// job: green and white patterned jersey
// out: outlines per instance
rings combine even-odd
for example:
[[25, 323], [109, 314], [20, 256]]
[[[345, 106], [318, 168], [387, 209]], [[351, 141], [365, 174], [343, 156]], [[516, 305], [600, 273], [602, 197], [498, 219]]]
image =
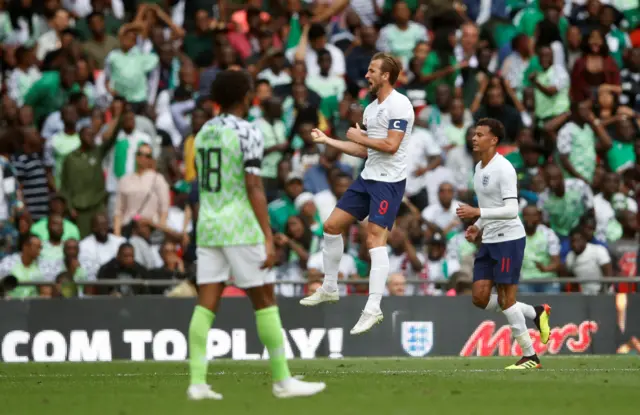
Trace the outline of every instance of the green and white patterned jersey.
[[578, 225], [581, 218], [586, 212], [594, 207], [594, 196], [589, 186], [583, 181], [578, 179], [570, 178], [564, 180], [565, 190], [563, 197], [558, 197], [547, 189], [541, 194], [538, 200], [538, 207], [543, 213], [545, 220], [548, 220], [551, 227], [560, 237], [568, 236], [572, 229]]
[[[581, 127], [573, 122], [568, 122], [559, 130], [557, 140], [557, 147], [559, 155], [567, 155], [570, 162], [577, 172], [584, 176], [587, 180], [592, 181], [595, 172], [596, 160], [596, 137], [594, 132], [587, 122]], [[573, 177], [567, 171], [563, 169], [565, 179]]]
[[521, 271], [521, 280], [527, 280], [545, 278], [552, 278], [558, 275], [554, 272], [542, 272], [537, 268], [536, 263], [541, 263], [546, 266], [551, 263], [551, 257], [560, 255], [561, 247], [559, 239], [555, 233], [549, 228], [541, 224], [537, 228], [535, 234], [526, 236], [526, 242], [525, 253]]
[[264, 235], [250, 203], [245, 184], [245, 173], [260, 176], [260, 168], [264, 147], [263, 139], [259, 130], [247, 121], [232, 115], [221, 115], [206, 123], [195, 138], [196, 167], [198, 176], [200, 206], [197, 227], [197, 246], [202, 247], [216, 247], [242, 245], [252, 245], [264, 243]]

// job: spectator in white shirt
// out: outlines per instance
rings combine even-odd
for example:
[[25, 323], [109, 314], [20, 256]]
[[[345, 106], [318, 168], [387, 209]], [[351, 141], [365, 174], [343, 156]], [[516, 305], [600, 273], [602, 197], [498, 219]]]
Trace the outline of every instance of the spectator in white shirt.
[[454, 183], [454, 176], [452, 171], [448, 168], [441, 165], [430, 171], [425, 174], [425, 179], [428, 197], [428, 201], [434, 201], [438, 200], [438, 196], [440, 185], [443, 183]]
[[323, 224], [326, 221], [337, 204], [337, 200], [341, 198], [353, 181], [352, 177], [348, 174], [341, 170], [335, 168], [334, 173], [330, 171], [329, 178], [330, 189], [319, 192], [314, 195], [314, 202], [318, 209], [318, 213]]
[[342, 101], [346, 88], [346, 83], [343, 76], [330, 73], [332, 66], [332, 57], [330, 52], [326, 49], [317, 50], [318, 60], [318, 65], [320, 69], [319, 75], [307, 77], [306, 85], [323, 99], [335, 98], [338, 102]]
[[7, 87], [9, 95], [16, 103], [18, 106], [22, 106], [24, 102], [24, 97], [34, 83], [41, 77], [41, 73], [36, 64], [37, 62], [33, 48], [21, 46], [15, 50], [15, 56], [17, 63], [16, 67], [11, 73], [7, 80]]
[[602, 183], [602, 192], [598, 194], [594, 197], [594, 211], [597, 224], [596, 231], [596, 239], [603, 241], [609, 240], [607, 233], [610, 225], [616, 218], [616, 212], [627, 210], [637, 214], [638, 207], [635, 200], [620, 192], [620, 175], [610, 172], [605, 174]]
[[163, 267], [163, 260], [160, 255], [158, 247], [151, 244], [151, 237], [152, 229], [149, 224], [141, 221], [134, 221], [131, 238], [129, 238], [129, 242], [134, 248], [134, 260], [148, 270]]
[[470, 189], [473, 177], [474, 165], [474, 161], [472, 147], [472, 139], [475, 134], [475, 127], [472, 126], [467, 129], [465, 136], [465, 145], [452, 148], [447, 154], [445, 162], [445, 166], [452, 174], [452, 181], [460, 198], [462, 194], [466, 194]]
[[461, 230], [462, 225], [455, 212], [459, 202], [454, 199], [455, 190], [453, 185], [449, 182], [445, 182], [440, 185], [438, 193], [438, 200], [433, 202], [422, 211], [422, 216], [432, 230], [441, 232], [445, 235], [452, 231]]
[[290, 84], [292, 80], [290, 75], [286, 67], [286, 58], [284, 52], [280, 51], [272, 51], [267, 54], [268, 67], [260, 72], [256, 78], [260, 80], [263, 79], [268, 81], [271, 87]]
[[390, 296], [406, 296], [406, 291], [407, 285], [405, 276], [399, 273], [391, 274], [388, 279], [387, 284], [386, 294]]
[[[566, 261], [566, 269], [570, 273], [578, 280], [591, 279], [595, 279], [614, 275], [610, 255], [605, 247], [587, 242], [587, 238], [584, 234], [581, 229], [577, 228], [570, 233], [571, 243], [571, 250], [567, 256]], [[580, 284], [582, 294], [595, 295], [601, 292], [602, 284], [597, 282], [593, 283], [586, 283]]]
[[136, 171], [136, 153], [139, 147], [143, 144], [152, 145], [152, 138], [141, 130], [137, 128], [137, 119], [131, 107], [127, 106], [121, 120], [121, 128], [115, 140], [115, 143], [105, 160], [106, 180], [106, 191], [110, 194], [109, 205], [109, 212], [111, 217], [115, 211], [116, 193], [121, 179], [126, 176], [132, 174]]
[[[389, 259], [389, 274], [399, 273], [410, 279], [416, 279], [420, 278], [424, 279], [424, 266], [426, 259], [424, 253], [417, 250], [405, 230], [399, 227], [394, 227], [392, 231], [389, 233], [388, 244], [390, 248]], [[412, 295], [416, 286], [412, 284], [406, 290], [408, 295]]]
[[38, 38], [36, 56], [41, 62], [49, 52], [52, 52], [62, 47], [61, 38], [62, 32], [69, 27], [69, 14], [65, 9], [61, 8], [54, 12], [48, 22], [51, 29]]
[[441, 154], [442, 150], [429, 130], [415, 126], [410, 136], [407, 151], [408, 156], [407, 165], [407, 177], [405, 190], [405, 194], [409, 199], [418, 209], [422, 210], [428, 205], [429, 201], [426, 188], [426, 174], [437, 168], [442, 162]]
[[[442, 233], [436, 232], [432, 236], [427, 245], [427, 257], [425, 267], [425, 273], [424, 278], [427, 280], [447, 280], [455, 273], [460, 270], [460, 263], [455, 259], [446, 255], [447, 242], [445, 237]], [[424, 295], [434, 295], [441, 294], [442, 290], [434, 286], [434, 284], [424, 284], [420, 289], [420, 293]]]
[[379, 50], [383, 52], [388, 52], [401, 59], [404, 68], [408, 68], [408, 63], [412, 56], [415, 45], [419, 42], [428, 40], [428, 34], [426, 28], [421, 24], [411, 20], [411, 11], [405, 1], [396, 1], [392, 7], [392, 18], [393, 22], [388, 24], [382, 28], [376, 45]]
[[81, 18], [85, 17], [92, 12], [92, 5], [90, 0], [62, 0], [62, 4], [64, 8], [73, 12], [77, 16]]
[[92, 234], [83, 239], [80, 243], [80, 252], [82, 256], [87, 258], [102, 266], [114, 258], [117, 254], [120, 245], [126, 242], [125, 238], [113, 235], [109, 231], [109, 223], [106, 215], [102, 213], [98, 213], [94, 218], [92, 222]]
[[301, 61], [305, 62], [307, 70], [309, 76], [316, 76], [320, 74], [320, 68], [318, 62], [317, 50], [325, 49], [331, 54], [332, 62], [330, 75], [344, 76], [346, 72], [345, 58], [343, 52], [335, 46], [327, 42], [327, 35], [324, 26], [316, 23], [310, 26], [304, 26], [301, 41], [296, 48], [292, 48], [286, 51], [285, 55], [290, 62]]

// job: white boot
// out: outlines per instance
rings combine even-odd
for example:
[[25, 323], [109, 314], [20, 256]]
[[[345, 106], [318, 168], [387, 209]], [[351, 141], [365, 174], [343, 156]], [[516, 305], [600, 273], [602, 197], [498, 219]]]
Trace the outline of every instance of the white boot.
[[275, 383], [272, 390], [275, 397], [280, 398], [286, 398], [310, 396], [317, 394], [323, 391], [326, 387], [325, 383], [321, 382], [305, 382], [292, 377], [283, 381]]
[[300, 300], [300, 304], [304, 306], [315, 306], [320, 304], [324, 302], [335, 303], [339, 300], [339, 295], [338, 290], [332, 292], [328, 292], [323, 289], [323, 287], [319, 287], [314, 294]]
[[199, 384], [197, 385], [190, 385], [187, 391], [187, 396], [189, 400], [195, 400], [193, 401], [209, 399], [218, 400], [223, 400], [223, 395], [220, 394], [212, 390], [210, 386], [206, 384]]
[[351, 329], [350, 334], [355, 335], [364, 333], [368, 331], [375, 325], [379, 323], [383, 320], [383, 316], [382, 312], [376, 313], [372, 313], [366, 310], [365, 309], [362, 313], [360, 318], [354, 327]]

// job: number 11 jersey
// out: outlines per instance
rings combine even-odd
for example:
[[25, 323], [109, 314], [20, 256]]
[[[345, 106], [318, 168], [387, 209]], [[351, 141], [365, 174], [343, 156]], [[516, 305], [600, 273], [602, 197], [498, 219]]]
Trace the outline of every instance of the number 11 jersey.
[[260, 167], [263, 154], [263, 139], [261, 133], [247, 121], [232, 115], [225, 114], [216, 117], [205, 124], [195, 138], [196, 164], [200, 205], [197, 227], [197, 247], [216, 247], [264, 244], [264, 235], [250, 203], [245, 184], [245, 173], [260, 176]]

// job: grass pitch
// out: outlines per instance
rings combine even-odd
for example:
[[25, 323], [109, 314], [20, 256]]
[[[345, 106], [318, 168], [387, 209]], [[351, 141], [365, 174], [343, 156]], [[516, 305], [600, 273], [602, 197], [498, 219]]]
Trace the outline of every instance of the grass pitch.
[[155, 415], [227, 414], [294, 415], [384, 414], [389, 415], [429, 414], [440, 415], [458, 414], [571, 415], [598, 414], [616, 415], [640, 413], [640, 356], [548, 357], [543, 359], [544, 370], [506, 373], [503, 368], [517, 359], [511, 358], [342, 359], [336, 360], [290, 361], [292, 372], [309, 380], [321, 380], [327, 383], [327, 390], [316, 397], [287, 400], [278, 400], [272, 397], [268, 363], [264, 361], [238, 362], [221, 360], [212, 362], [209, 368], [209, 380], [216, 391], [224, 394], [224, 401], [188, 402], [185, 394], [188, 380], [187, 363], [124, 363], [0, 364], [0, 415], [70, 415], [74, 414]]

